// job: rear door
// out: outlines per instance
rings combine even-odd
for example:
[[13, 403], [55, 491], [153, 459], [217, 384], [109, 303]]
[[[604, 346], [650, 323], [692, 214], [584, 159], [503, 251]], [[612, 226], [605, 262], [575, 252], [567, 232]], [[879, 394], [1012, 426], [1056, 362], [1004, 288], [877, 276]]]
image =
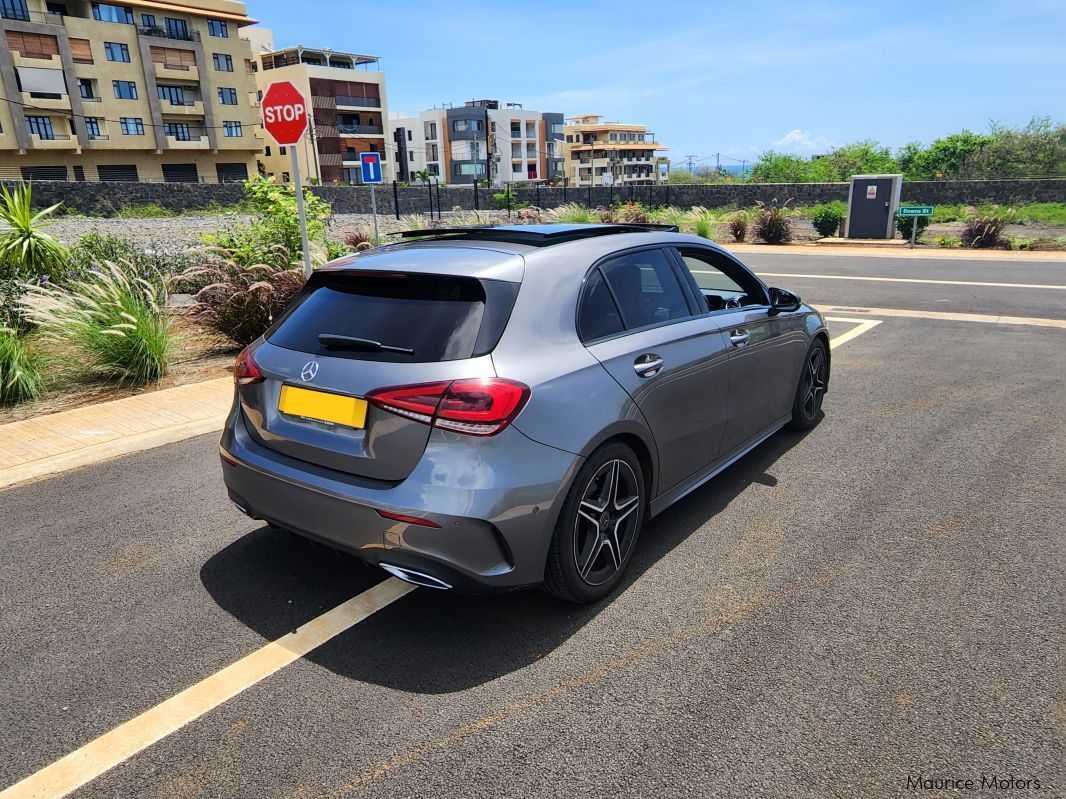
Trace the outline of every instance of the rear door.
[[[518, 283], [462, 277], [398, 273], [340, 272], [313, 276], [305, 293], [250, 353], [266, 380], [239, 387], [241, 408], [250, 435], [265, 446], [300, 460], [362, 477], [392, 481], [404, 480], [421, 458], [432, 428], [427, 424], [366, 403], [364, 397], [373, 390], [495, 375], [489, 354], [499, 338], [517, 292]], [[322, 343], [321, 334], [373, 341], [395, 349], [376, 351]], [[319, 407], [355, 411], [343, 423], [315, 418]]]
[[695, 316], [699, 309], [669, 253], [657, 247], [617, 255], [597, 266], [587, 279], [579, 311], [579, 333], [586, 346], [631, 397], [642, 412], [656, 440], [659, 457], [659, 492], [668, 490], [716, 460], [728, 416], [728, 346], [713, 318]]
[[722, 251], [692, 246], [678, 248], [676, 252], [708, 305], [710, 316], [721, 329], [730, 355], [730, 384], [728, 422], [721, 446], [721, 455], [726, 454], [763, 431], [790, 411], [798, 377], [798, 370], [807, 345], [802, 313], [771, 314], [768, 295], [764, 286], [748, 269]]

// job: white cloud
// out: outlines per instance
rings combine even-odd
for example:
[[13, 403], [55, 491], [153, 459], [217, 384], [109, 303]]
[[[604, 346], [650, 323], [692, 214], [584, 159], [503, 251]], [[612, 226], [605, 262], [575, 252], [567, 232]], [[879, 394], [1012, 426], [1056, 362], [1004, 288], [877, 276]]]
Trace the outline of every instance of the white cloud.
[[790, 131], [781, 138], [773, 142], [774, 147], [780, 151], [788, 153], [808, 155], [818, 153], [823, 153], [833, 148], [833, 143], [824, 136], [814, 136], [808, 131], [797, 128]]

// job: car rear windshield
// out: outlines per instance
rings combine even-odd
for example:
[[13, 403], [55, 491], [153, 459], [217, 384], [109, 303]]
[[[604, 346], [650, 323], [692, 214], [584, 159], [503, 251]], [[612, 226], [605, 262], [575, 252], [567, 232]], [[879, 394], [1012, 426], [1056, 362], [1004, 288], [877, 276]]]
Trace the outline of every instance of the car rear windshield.
[[[502, 332], [517, 293], [518, 284], [459, 277], [409, 274], [347, 274], [325, 275], [316, 275], [292, 307], [266, 335], [271, 345], [322, 356], [389, 362], [428, 362], [463, 359], [491, 352]], [[413, 350], [413, 354], [323, 345], [318, 338], [322, 334], [368, 340], [393, 348]]]

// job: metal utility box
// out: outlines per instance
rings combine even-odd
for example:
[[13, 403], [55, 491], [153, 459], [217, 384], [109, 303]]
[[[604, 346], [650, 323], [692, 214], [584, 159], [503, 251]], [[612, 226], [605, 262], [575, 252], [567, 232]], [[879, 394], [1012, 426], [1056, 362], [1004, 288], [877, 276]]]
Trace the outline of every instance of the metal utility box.
[[903, 176], [898, 174], [884, 175], [856, 175], [851, 178], [845, 232], [845, 238], [870, 239], [890, 239], [895, 237], [895, 217], [900, 201]]

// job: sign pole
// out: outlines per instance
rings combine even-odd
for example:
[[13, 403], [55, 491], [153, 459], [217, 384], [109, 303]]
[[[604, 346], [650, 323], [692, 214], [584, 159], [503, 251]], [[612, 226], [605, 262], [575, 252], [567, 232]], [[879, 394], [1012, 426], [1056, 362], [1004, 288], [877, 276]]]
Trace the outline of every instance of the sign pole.
[[290, 145], [290, 150], [293, 174], [295, 185], [295, 193], [300, 227], [305, 277], [310, 277], [313, 270], [310, 255], [303, 191], [296, 147]]
[[373, 220], [374, 242], [374, 246], [377, 247], [379, 243], [378, 222], [376, 204], [376, 184], [371, 184], [370, 189], [371, 203]]
[[915, 246], [916, 238], [916, 233], [918, 225], [918, 217], [911, 217], [912, 227], [910, 239], [910, 247], [912, 250]]

